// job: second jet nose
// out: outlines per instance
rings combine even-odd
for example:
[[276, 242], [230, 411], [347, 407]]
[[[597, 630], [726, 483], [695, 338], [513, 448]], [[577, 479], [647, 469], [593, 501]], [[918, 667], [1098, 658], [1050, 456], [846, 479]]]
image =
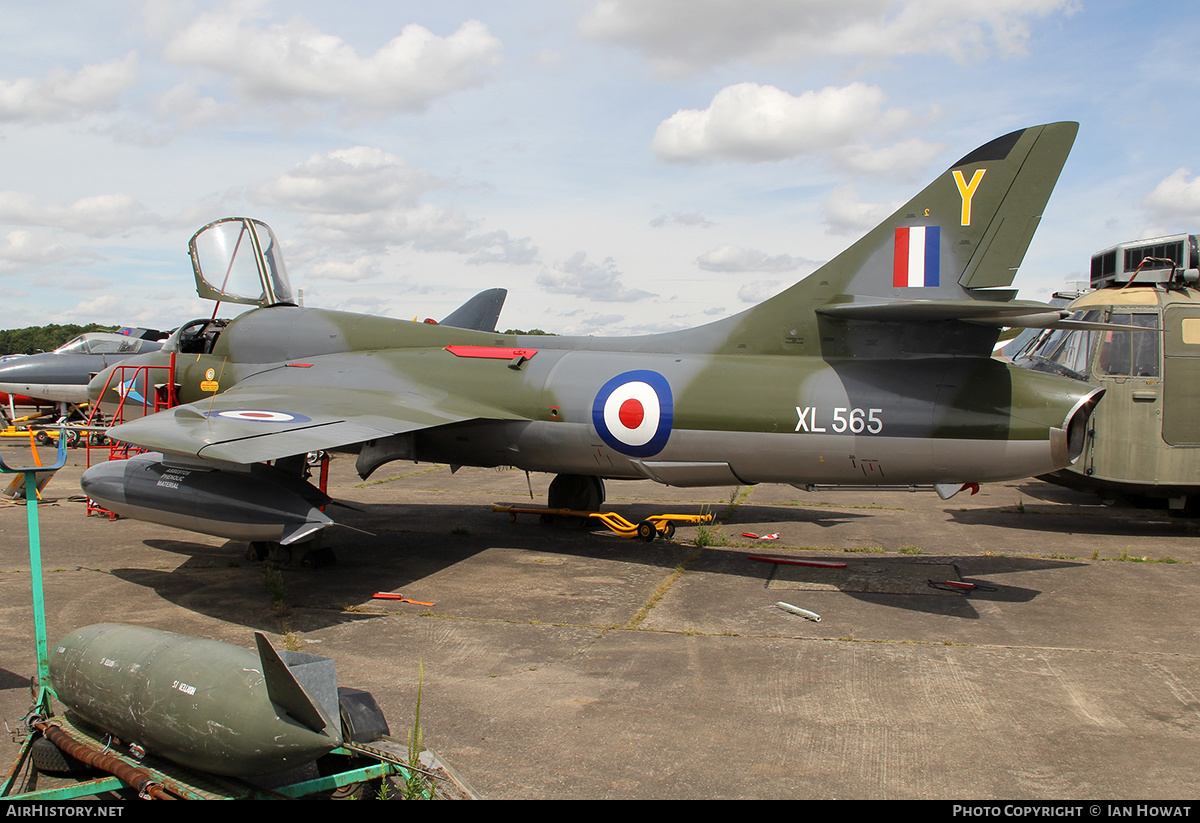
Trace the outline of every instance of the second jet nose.
[[102, 394], [112, 378], [115, 367], [108, 367], [96, 375], [89, 381], [88, 388], [88, 394], [89, 402], [94, 405], [104, 400], [116, 399], [117, 398], [101, 397]]

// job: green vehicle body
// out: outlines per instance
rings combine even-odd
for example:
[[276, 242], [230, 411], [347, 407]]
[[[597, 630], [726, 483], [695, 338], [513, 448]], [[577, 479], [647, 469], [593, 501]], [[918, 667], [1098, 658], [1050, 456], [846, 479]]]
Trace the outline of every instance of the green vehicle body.
[[1131, 325], [1135, 330], [1046, 332], [1014, 356], [1014, 363], [1045, 372], [1061, 374], [1105, 388], [1106, 394], [1088, 426], [1080, 460], [1044, 477], [1059, 484], [1096, 490], [1102, 494], [1168, 499], [1172, 511], [1200, 513], [1200, 430], [1194, 412], [1200, 405], [1200, 291], [1195, 286], [1200, 277], [1200, 237], [1185, 234], [1123, 243], [1093, 254], [1092, 290], [1066, 306], [1078, 320]]

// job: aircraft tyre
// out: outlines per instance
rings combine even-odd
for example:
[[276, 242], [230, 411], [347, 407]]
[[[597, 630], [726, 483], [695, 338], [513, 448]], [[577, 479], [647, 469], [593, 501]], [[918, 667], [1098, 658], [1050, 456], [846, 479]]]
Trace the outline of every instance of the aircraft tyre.
[[[605, 495], [602, 479], [593, 476], [560, 474], [556, 476], [549, 486], [548, 495], [548, 507], [556, 509], [567, 509], [586, 512], [597, 512], [604, 501]], [[584, 529], [590, 527], [590, 519], [581, 517], [561, 518], [550, 517], [550, 522], [561, 522], [580, 529]]]
[[548, 504], [550, 508], [562, 508], [590, 512], [597, 512], [605, 500], [605, 492], [602, 480], [593, 476], [560, 474], [556, 476], [549, 486], [548, 495]]

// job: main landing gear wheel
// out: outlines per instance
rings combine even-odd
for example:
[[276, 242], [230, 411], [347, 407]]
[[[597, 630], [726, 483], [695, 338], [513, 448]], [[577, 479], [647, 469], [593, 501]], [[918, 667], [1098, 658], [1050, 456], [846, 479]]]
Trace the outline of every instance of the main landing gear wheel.
[[[555, 509], [568, 509], [576, 511], [598, 512], [605, 499], [605, 492], [602, 479], [592, 476], [561, 474], [556, 476], [549, 486], [548, 495], [548, 507]], [[578, 524], [580, 528], [586, 528], [590, 522], [586, 519], [580, 518]]]

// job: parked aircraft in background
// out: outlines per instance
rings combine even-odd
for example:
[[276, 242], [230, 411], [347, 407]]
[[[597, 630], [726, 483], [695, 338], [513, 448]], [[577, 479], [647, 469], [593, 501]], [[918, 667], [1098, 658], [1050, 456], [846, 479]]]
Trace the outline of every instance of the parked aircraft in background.
[[[141, 328], [124, 328], [117, 332], [90, 332], [78, 336], [53, 351], [24, 356], [0, 363], [0, 393], [15, 395], [14, 403], [21, 395], [37, 403], [80, 404], [88, 401], [88, 383], [95, 374], [130, 356], [159, 350], [167, 333]], [[6, 395], [2, 402], [9, 402]]]
[[[1081, 454], [1090, 415], [1103, 390], [1066, 378], [1013, 367], [990, 357], [1001, 327], [1057, 325], [1067, 313], [1048, 304], [1017, 300], [1010, 286], [1076, 135], [1077, 123], [1057, 123], [1018, 130], [973, 150], [857, 243], [788, 290], [740, 314], [695, 329], [628, 338], [514, 336], [296, 306], [274, 235], [264, 223], [234, 217], [202, 228], [189, 244], [200, 296], [259, 306], [223, 326], [199, 319], [174, 333], [161, 352], [135, 358], [134, 363], [165, 365], [176, 354], [174, 381], [184, 405], [114, 427], [109, 434], [155, 453], [92, 467], [81, 481], [89, 496], [120, 514], [235, 539], [302, 542], [333, 521], [315, 508], [320, 495], [287, 468], [308, 451], [354, 450], [362, 478], [394, 459], [553, 472], [549, 506], [593, 511], [604, 501], [604, 479], [647, 479], [681, 487], [787, 482], [794, 485], [931, 485], [945, 498], [975, 483], [1043, 474], [1066, 467]], [[102, 391], [110, 375], [99, 376], [92, 391]]]

